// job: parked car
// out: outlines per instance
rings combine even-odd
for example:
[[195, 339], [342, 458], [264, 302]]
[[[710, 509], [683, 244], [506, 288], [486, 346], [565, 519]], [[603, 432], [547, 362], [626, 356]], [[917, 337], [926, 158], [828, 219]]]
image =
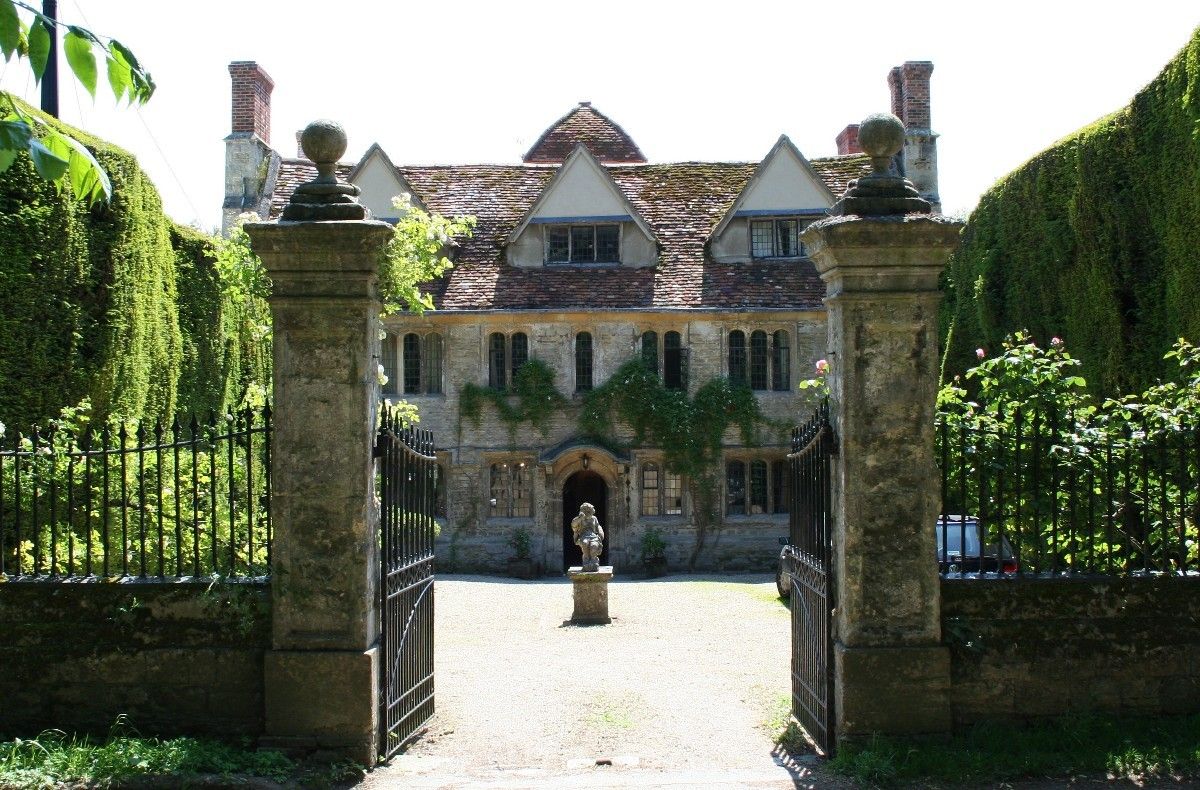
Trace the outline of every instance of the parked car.
[[940, 573], [959, 573], [994, 572], [1015, 573], [1020, 569], [1012, 546], [1006, 537], [1001, 536], [1000, 544], [992, 543], [984, 545], [981, 552], [982, 532], [977, 516], [957, 515], [949, 514], [939, 517], [935, 527], [939, 568]]
[[[993, 572], [1015, 573], [1020, 569], [1012, 544], [1003, 536], [998, 549], [995, 543], [986, 545], [982, 552], [982, 564], [980, 551], [981, 531], [977, 516], [947, 515], [939, 517], [935, 524], [939, 573], [958, 573]], [[782, 598], [790, 595], [791, 577], [785, 571], [788, 562], [794, 561], [796, 548], [789, 543], [788, 537], [779, 537], [781, 547], [775, 577], [778, 594]], [[966, 546], [964, 551], [962, 546], [964, 537]]]

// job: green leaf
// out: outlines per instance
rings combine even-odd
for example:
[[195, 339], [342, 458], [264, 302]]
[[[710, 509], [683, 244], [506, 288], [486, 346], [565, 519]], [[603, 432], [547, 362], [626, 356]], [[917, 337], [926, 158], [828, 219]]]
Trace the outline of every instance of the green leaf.
[[[149, 74], [145, 73], [136, 56], [124, 45], [114, 39], [109, 42], [110, 56], [127, 67], [127, 89], [130, 101], [144, 104], [150, 99], [154, 91], [155, 86]], [[112, 66], [110, 61], [110, 71]], [[110, 73], [110, 82], [112, 78]]]
[[64, 39], [64, 51], [67, 61], [78, 80], [94, 99], [97, 82], [97, 64], [90, 37], [81, 29], [71, 26]]
[[12, 0], [0, 0], [0, 53], [4, 54], [4, 58], [7, 62], [18, 48], [21, 36], [20, 23], [16, 10]]
[[32, 131], [28, 124], [21, 120], [11, 120], [17, 116], [8, 116], [10, 117], [0, 121], [0, 150], [22, 151], [27, 149], [32, 135]]
[[40, 141], [32, 138], [29, 142], [28, 150], [37, 172], [47, 181], [58, 181], [67, 171], [69, 162], [51, 151]]
[[28, 39], [30, 64], [36, 80], [40, 82], [47, 66], [51, 42], [51, 34], [40, 18], [37, 18], [30, 29]]
[[111, 196], [111, 184], [106, 174], [88, 149], [72, 137], [56, 132], [52, 132], [44, 138], [45, 145], [53, 154], [68, 161], [68, 175], [72, 192], [76, 198], [90, 205], [108, 200]]
[[121, 63], [119, 55], [108, 57], [106, 61], [108, 80], [116, 101], [120, 101], [128, 91], [131, 102], [134, 97], [130, 71], [127, 64]]
[[8, 169], [16, 159], [19, 152], [17, 150], [0, 148], [0, 173], [2, 173]]

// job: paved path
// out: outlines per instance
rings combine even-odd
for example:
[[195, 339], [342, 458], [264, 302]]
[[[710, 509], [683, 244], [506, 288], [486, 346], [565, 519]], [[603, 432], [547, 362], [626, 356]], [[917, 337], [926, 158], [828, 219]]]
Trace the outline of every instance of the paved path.
[[437, 713], [425, 735], [389, 766], [375, 771], [363, 785], [370, 788], [596, 788], [600, 787], [677, 788], [790, 788], [812, 786], [814, 758], [791, 760], [773, 742], [786, 716], [789, 691], [789, 619], [769, 576], [674, 576], [651, 581], [615, 581], [610, 588], [611, 626], [576, 627], [565, 623], [571, 612], [571, 586], [566, 580], [525, 582], [485, 577], [446, 576], [437, 581]]

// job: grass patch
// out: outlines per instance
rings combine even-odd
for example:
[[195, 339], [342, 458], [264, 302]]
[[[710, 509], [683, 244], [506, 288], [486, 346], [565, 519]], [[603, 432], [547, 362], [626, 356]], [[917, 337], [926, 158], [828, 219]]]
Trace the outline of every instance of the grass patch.
[[641, 699], [635, 696], [615, 697], [603, 694], [599, 694], [591, 704], [586, 719], [587, 724], [600, 730], [628, 730], [634, 728], [637, 723], [637, 711], [642, 703]]
[[710, 590], [721, 592], [728, 590], [747, 595], [755, 600], [786, 609], [787, 605], [786, 599], [779, 598], [773, 584], [769, 586], [764, 582], [738, 582], [707, 580], [691, 580], [686, 583]]
[[211, 739], [182, 738], [164, 739], [138, 737], [120, 720], [108, 737], [100, 739], [71, 735], [55, 730], [44, 731], [35, 739], [16, 739], [0, 742], [0, 788], [18, 790], [68, 785], [83, 785], [91, 787], [113, 787], [139, 778], [170, 777], [185, 786], [188, 779], [209, 775], [255, 777], [296, 786], [319, 788], [361, 776], [362, 769], [349, 763], [315, 765], [295, 762], [280, 752], [254, 749], [249, 739], [235, 744]]
[[1200, 776], [1200, 715], [1151, 719], [1119, 719], [1089, 716], [1065, 718], [1024, 727], [994, 724], [979, 725], [942, 742], [876, 738], [863, 743], [845, 745], [827, 765], [833, 771], [873, 785], [886, 785], [904, 781], [923, 780], [949, 784], [993, 782], [1029, 777], [1097, 775], [1131, 779], [1149, 777], [1179, 778]]
[[791, 755], [811, 754], [813, 750], [803, 730], [791, 717], [791, 695], [786, 693], [777, 695], [770, 703], [762, 727], [771, 737], [774, 743]]

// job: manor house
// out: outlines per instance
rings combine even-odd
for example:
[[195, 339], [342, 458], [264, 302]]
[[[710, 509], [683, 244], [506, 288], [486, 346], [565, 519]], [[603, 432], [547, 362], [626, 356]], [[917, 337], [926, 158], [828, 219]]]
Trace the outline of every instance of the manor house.
[[[823, 288], [798, 233], [823, 215], [852, 180], [870, 170], [852, 124], [837, 135], [837, 157], [808, 159], [783, 135], [760, 162], [651, 162], [621, 126], [585, 101], [557, 119], [513, 165], [398, 166], [378, 144], [339, 171], [378, 219], [396, 219], [391, 197], [405, 192], [430, 213], [478, 218], [474, 234], [452, 247], [453, 270], [427, 287], [436, 310], [387, 317], [382, 364], [388, 377], [384, 395], [417, 405], [423, 427], [434, 430], [441, 464], [439, 567], [456, 570], [503, 569], [518, 529], [530, 535], [533, 557], [545, 573], [558, 573], [579, 560], [568, 526], [583, 500], [593, 503], [608, 536], [604, 559], [620, 572], [638, 567], [642, 533], [653, 527], [664, 537], [671, 567], [767, 570], [787, 527], [786, 432], [767, 429], [749, 446], [735, 428], [725, 433], [722, 458], [702, 493], [664, 463], [663, 447], [639, 444], [627, 430], [603, 442], [581, 434], [578, 419], [582, 399], [628, 360], [639, 356], [666, 387], [692, 394], [717, 376], [746, 383], [768, 418], [788, 426], [808, 416], [813, 404], [796, 382], [810, 376], [826, 345]], [[269, 149], [271, 79], [256, 63], [232, 63], [234, 128], [227, 141], [225, 224], [246, 210], [276, 219], [296, 186], [316, 175], [311, 163]], [[892, 109], [907, 125], [906, 144], [895, 165], [937, 207], [936, 137], [930, 129], [929, 62], [906, 62], [888, 74]], [[509, 427], [486, 398], [475, 414], [460, 414], [460, 397], [466, 385], [510, 391], [519, 370], [532, 359], [547, 365], [566, 403], [541, 424]], [[701, 537], [695, 516], [697, 492], [717, 505]]]

